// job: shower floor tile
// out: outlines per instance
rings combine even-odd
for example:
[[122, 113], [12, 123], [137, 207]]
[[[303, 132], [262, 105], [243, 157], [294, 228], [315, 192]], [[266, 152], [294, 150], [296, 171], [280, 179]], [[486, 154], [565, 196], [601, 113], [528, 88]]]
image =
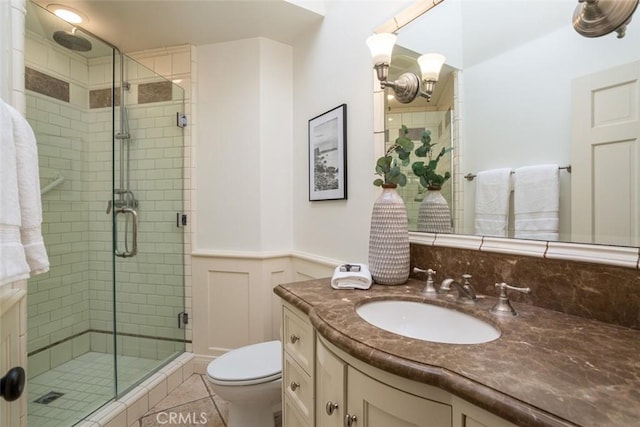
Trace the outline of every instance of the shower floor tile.
[[[114, 384], [113, 354], [90, 352], [28, 380], [27, 386], [28, 396], [28, 427], [47, 427], [51, 426], [60, 427], [72, 426], [113, 398], [115, 393]], [[119, 356], [117, 360], [119, 372], [119, 389], [124, 390], [157, 367], [162, 362], [154, 359], [147, 359], [124, 356]], [[48, 404], [40, 404], [33, 401], [51, 391], [65, 394]]]

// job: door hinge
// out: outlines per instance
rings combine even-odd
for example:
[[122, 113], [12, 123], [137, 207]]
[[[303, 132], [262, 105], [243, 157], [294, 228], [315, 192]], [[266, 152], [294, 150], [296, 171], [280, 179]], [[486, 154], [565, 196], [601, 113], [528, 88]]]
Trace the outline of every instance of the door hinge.
[[177, 118], [176, 125], [181, 128], [185, 128], [187, 126], [188, 122], [187, 115], [179, 112], [177, 112], [176, 115]]
[[186, 326], [189, 322], [189, 316], [187, 312], [182, 312], [178, 314], [178, 328], [182, 328]]
[[187, 214], [177, 212], [176, 217], [176, 225], [178, 228], [187, 226], [188, 223]]

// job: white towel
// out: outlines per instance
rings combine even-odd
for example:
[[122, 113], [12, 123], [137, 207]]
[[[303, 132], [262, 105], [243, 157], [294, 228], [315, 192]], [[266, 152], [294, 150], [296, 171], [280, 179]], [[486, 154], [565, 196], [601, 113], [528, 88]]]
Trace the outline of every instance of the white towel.
[[515, 231], [515, 237], [553, 241], [558, 239], [559, 221], [559, 165], [541, 165], [518, 168], [515, 172], [514, 197]]
[[[354, 263], [350, 264], [345, 264], [337, 266], [331, 280], [331, 286], [335, 289], [369, 289], [372, 283], [372, 278], [367, 265]], [[359, 271], [354, 271], [353, 266], [359, 267]], [[349, 266], [346, 269], [345, 266]]]
[[507, 168], [503, 168], [478, 172], [476, 179], [475, 212], [475, 234], [479, 235], [499, 237], [506, 237], [507, 233], [507, 229], [509, 208], [509, 202], [511, 190], [511, 169]]
[[42, 216], [36, 139], [28, 123], [17, 110], [0, 100], [0, 177], [1, 181], [0, 204], [0, 285], [28, 278], [30, 273], [37, 274], [48, 271], [49, 263], [41, 232]]
[[13, 132], [12, 114], [7, 104], [0, 99], [0, 285], [1, 285], [29, 278], [29, 269], [20, 237], [20, 230], [21, 220], [20, 216], [16, 151]]

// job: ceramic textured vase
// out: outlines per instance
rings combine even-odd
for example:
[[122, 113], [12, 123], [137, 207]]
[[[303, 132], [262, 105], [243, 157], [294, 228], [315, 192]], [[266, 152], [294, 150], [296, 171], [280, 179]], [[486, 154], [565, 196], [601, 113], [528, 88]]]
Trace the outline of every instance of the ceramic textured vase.
[[408, 222], [405, 204], [403, 200], [397, 192], [395, 185], [385, 184], [382, 193], [373, 204], [369, 243], [369, 267], [373, 280], [378, 284], [391, 285], [403, 284], [408, 280], [410, 268], [410, 260], [408, 228]]
[[435, 188], [429, 187], [426, 195], [419, 207], [418, 214], [418, 220], [417, 227], [419, 232], [444, 233], [452, 233], [450, 209], [446, 200], [442, 195], [439, 188]]

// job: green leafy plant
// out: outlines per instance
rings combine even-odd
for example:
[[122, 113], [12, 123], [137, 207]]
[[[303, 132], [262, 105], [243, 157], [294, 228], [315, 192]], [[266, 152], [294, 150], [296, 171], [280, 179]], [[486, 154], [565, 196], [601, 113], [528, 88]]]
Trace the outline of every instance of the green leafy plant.
[[438, 143], [431, 143], [431, 131], [425, 130], [422, 135], [421, 140], [421, 145], [415, 151], [415, 155], [419, 157], [426, 157], [429, 161], [417, 161], [412, 164], [412, 170], [414, 174], [420, 178], [420, 184], [424, 187], [430, 189], [440, 189], [442, 186], [451, 176], [449, 170], [442, 175], [436, 172], [437, 166], [440, 159], [445, 155], [454, 149], [451, 147], [443, 147], [434, 159], [433, 147]]
[[[388, 149], [383, 157], [378, 158], [376, 165], [376, 174], [382, 177], [374, 180], [373, 184], [376, 186], [381, 186], [385, 184], [393, 184], [403, 186], [407, 185], [407, 177], [401, 170], [401, 166], [408, 166], [410, 162], [410, 156], [414, 146], [413, 141], [407, 137], [408, 131], [407, 127], [402, 125], [401, 135], [397, 138], [392, 146]], [[397, 154], [397, 158], [392, 157], [394, 153]]]

